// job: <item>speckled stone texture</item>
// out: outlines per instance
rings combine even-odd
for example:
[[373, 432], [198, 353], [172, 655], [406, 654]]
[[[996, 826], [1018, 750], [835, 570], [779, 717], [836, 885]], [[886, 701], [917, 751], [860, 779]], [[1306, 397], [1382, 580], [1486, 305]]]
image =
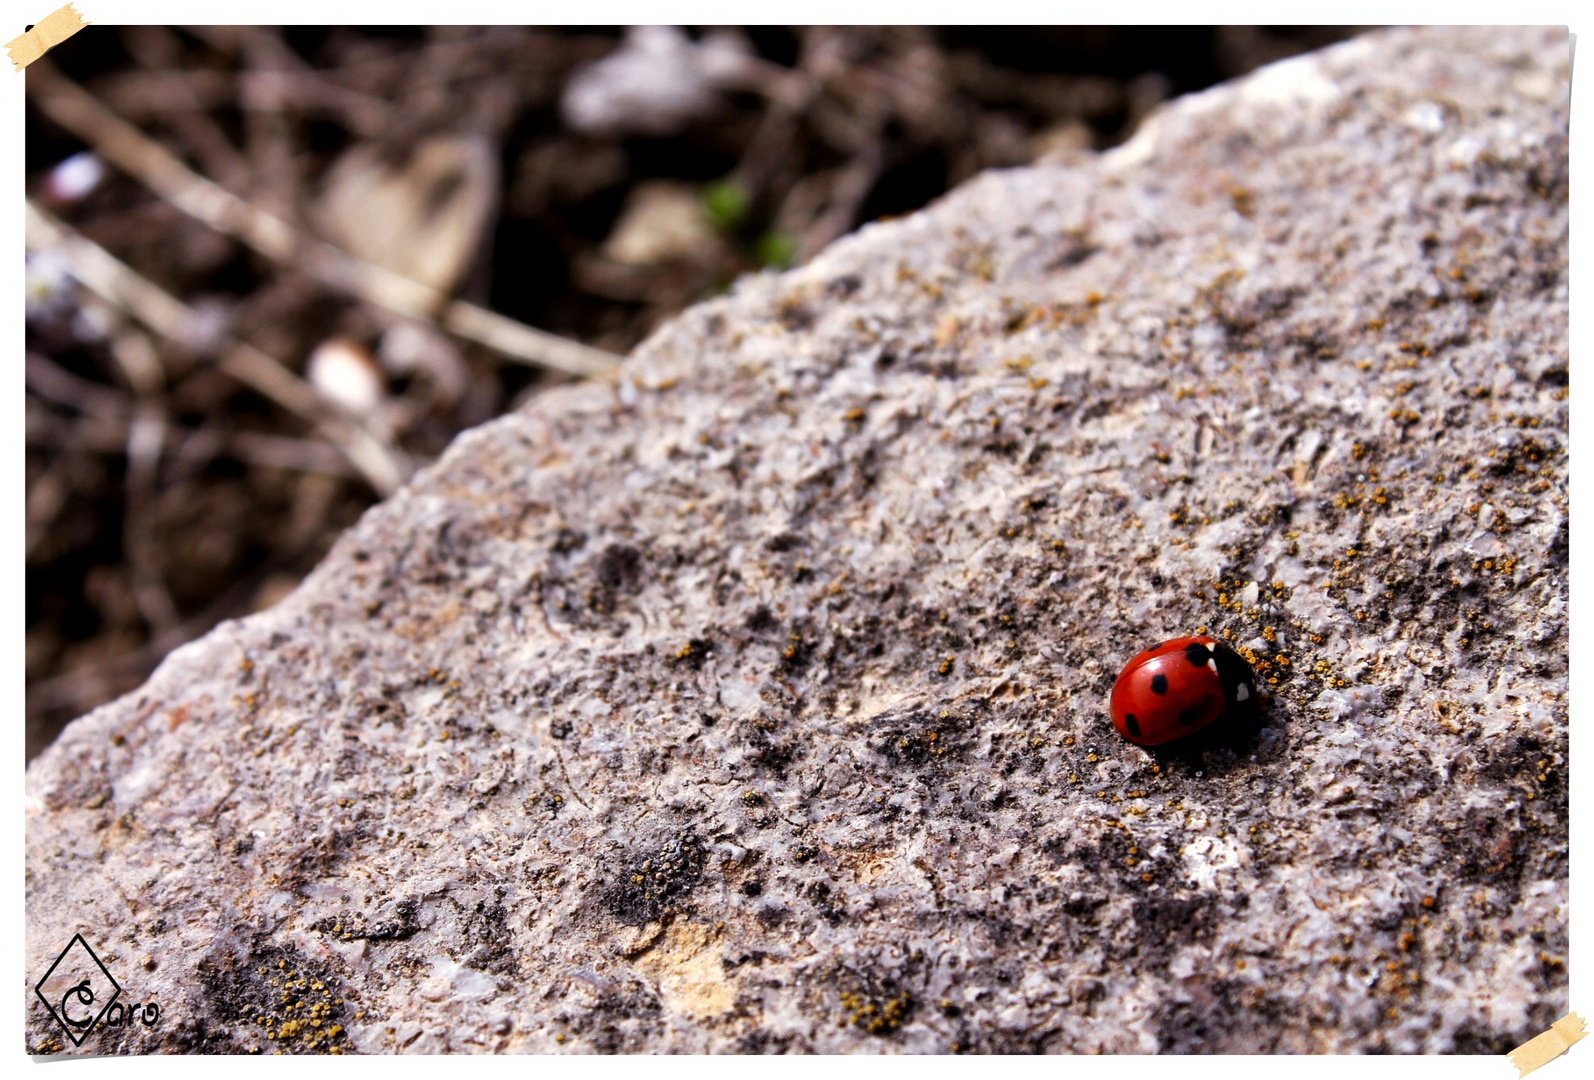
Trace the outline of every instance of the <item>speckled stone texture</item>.
[[[864, 228], [805, 267], [693, 309], [641, 347], [617, 382], [571, 387], [462, 437], [442, 462], [365, 518], [291, 600], [181, 650], [139, 691], [78, 721], [27, 771], [27, 1046], [40, 1052], [63, 1045], [30, 984], [79, 929], [134, 999], [161, 1003], [160, 1024], [95, 1032], [80, 1051], [1497, 1052], [1543, 1029], [1567, 1009], [1567, 37], [1559, 28], [1383, 31], [1172, 104], [1128, 145], [1091, 161], [983, 175], [921, 214]], [[1270, 701], [1264, 722], [1151, 753], [1118, 739], [1104, 712], [1117, 667], [1142, 647], [1204, 626], [1252, 654]]]

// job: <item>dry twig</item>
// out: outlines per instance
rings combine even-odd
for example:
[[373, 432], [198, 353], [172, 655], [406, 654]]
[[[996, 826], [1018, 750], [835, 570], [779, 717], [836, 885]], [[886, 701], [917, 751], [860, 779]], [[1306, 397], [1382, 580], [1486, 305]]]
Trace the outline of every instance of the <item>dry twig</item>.
[[[244, 342], [226, 341], [217, 368], [313, 424], [318, 432], [339, 448], [380, 494], [391, 494], [408, 476], [411, 469], [401, 453], [351, 418], [332, 415], [310, 386], [273, 358]], [[71, 276], [96, 296], [124, 311], [166, 339], [185, 342], [200, 319], [196, 313], [99, 247], [58, 221], [30, 201], [27, 205], [27, 244], [32, 249], [54, 248]]]
[[482, 344], [511, 359], [553, 368], [583, 377], [607, 375], [622, 359], [613, 354], [536, 329], [466, 301], [450, 299], [433, 289], [357, 259], [323, 241], [309, 239], [280, 217], [265, 211], [190, 170], [170, 152], [126, 122], [43, 60], [29, 67], [28, 88], [42, 112], [99, 151], [104, 158], [137, 179], [174, 206], [212, 228], [237, 239], [272, 260], [303, 270], [324, 284], [401, 315], [438, 325], [455, 335]]
[[[229, 431], [217, 424], [194, 429], [167, 425], [162, 433], [161, 454], [179, 474], [189, 472], [215, 457], [228, 457], [246, 465], [359, 480], [361, 476], [336, 449], [321, 442], [250, 431]], [[90, 414], [75, 422], [48, 411], [30, 407], [26, 420], [26, 444], [60, 452], [70, 450], [115, 455], [127, 453], [131, 425], [126, 416], [104, 417]], [[28, 509], [30, 547], [36, 539], [31, 530], [57, 514], [67, 494], [63, 479], [49, 484], [49, 473], [30, 490]], [[33, 505], [37, 489], [38, 506]]]

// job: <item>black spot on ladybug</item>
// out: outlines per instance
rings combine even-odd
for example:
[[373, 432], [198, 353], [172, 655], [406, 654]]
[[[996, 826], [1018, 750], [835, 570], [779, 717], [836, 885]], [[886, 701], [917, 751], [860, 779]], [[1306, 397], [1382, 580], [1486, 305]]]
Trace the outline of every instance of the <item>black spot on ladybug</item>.
[[1200, 710], [1193, 708], [1188, 708], [1180, 711], [1178, 715], [1178, 723], [1182, 726], [1190, 726], [1197, 722], [1200, 717]]
[[1150, 685], [1152, 692], [1158, 695], [1165, 695], [1168, 688], [1168, 684], [1166, 676], [1162, 674], [1157, 674], [1153, 676]]
[[1200, 643], [1195, 643], [1186, 647], [1184, 651], [1187, 659], [1193, 666], [1204, 666], [1212, 655], [1207, 645]]
[[1125, 725], [1131, 736], [1140, 737], [1141, 731], [1137, 718], [1132, 714], [1125, 714]]

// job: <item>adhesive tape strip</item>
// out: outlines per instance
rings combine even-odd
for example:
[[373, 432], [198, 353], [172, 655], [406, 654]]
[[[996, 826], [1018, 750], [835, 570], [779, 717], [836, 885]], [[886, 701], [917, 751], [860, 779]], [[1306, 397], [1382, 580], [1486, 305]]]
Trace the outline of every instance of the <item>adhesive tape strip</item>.
[[69, 3], [44, 18], [23, 34], [9, 42], [6, 46], [15, 70], [20, 71], [44, 55], [48, 50], [70, 38], [88, 24]]
[[1575, 1014], [1569, 1014], [1553, 1024], [1551, 1028], [1510, 1052], [1508, 1058], [1519, 1070], [1519, 1079], [1563, 1053], [1574, 1043], [1585, 1035], [1583, 1020]]

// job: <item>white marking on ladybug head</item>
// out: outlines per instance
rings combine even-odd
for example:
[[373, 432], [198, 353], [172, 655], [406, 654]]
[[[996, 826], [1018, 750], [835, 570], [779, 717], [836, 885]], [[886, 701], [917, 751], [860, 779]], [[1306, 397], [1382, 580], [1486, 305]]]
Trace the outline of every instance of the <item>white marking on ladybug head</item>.
[[1209, 658], [1206, 664], [1207, 667], [1215, 673], [1217, 673], [1218, 669], [1215, 658]]
[[1248, 685], [1242, 682], [1237, 688], [1235, 698], [1236, 702], [1242, 702], [1248, 700], [1250, 693]]

